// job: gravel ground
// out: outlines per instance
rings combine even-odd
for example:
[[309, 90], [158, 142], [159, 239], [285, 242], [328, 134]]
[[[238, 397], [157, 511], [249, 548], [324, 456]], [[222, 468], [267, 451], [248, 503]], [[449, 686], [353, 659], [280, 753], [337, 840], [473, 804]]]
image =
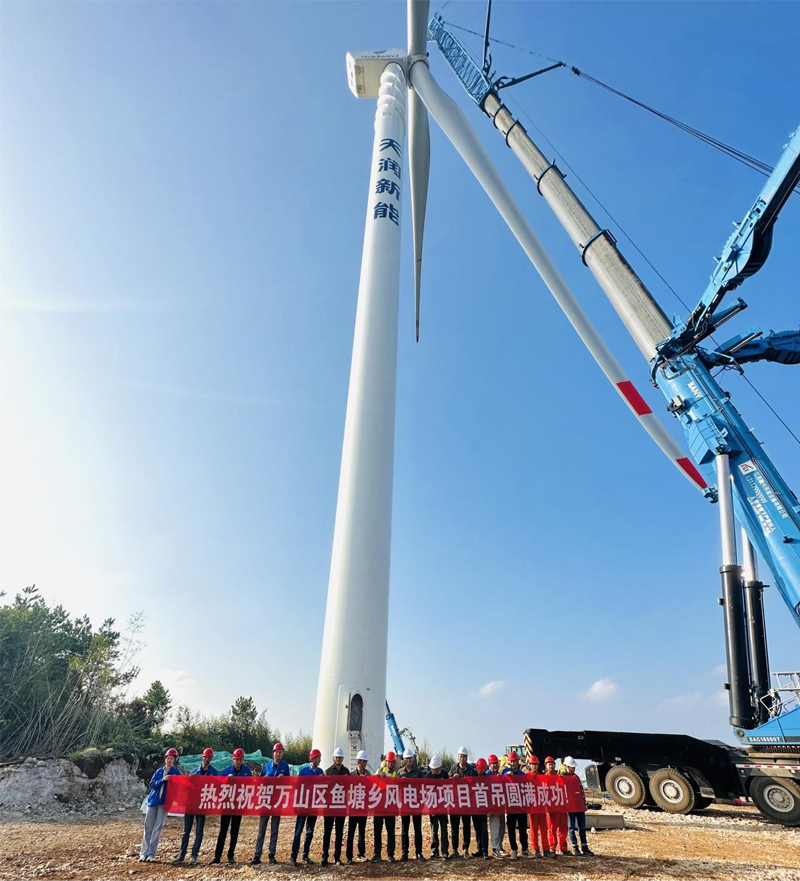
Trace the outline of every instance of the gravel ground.
[[[800, 830], [769, 824], [752, 808], [717, 806], [695, 815], [674, 816], [655, 811], [623, 811], [629, 829], [590, 834], [590, 845], [597, 854], [595, 858], [560, 857], [555, 860], [509, 860], [362, 864], [324, 869], [320, 867], [321, 823], [318, 828], [311, 854], [317, 866], [292, 869], [283, 862], [278, 866], [250, 867], [258, 819], [243, 819], [235, 867], [209, 865], [218, 829], [218, 819], [209, 818], [199, 867], [172, 866], [169, 861], [176, 855], [182, 828], [182, 819], [168, 818], [155, 864], [140, 864], [137, 859], [144, 816], [135, 810], [112, 815], [67, 813], [56, 816], [0, 816], [0, 879], [171, 879], [241, 879], [310, 876], [321, 881], [328, 878], [361, 879], [529, 878], [564, 879], [800, 879]], [[292, 820], [283, 820], [278, 859], [288, 860]], [[423, 827], [428, 839], [427, 819]]]

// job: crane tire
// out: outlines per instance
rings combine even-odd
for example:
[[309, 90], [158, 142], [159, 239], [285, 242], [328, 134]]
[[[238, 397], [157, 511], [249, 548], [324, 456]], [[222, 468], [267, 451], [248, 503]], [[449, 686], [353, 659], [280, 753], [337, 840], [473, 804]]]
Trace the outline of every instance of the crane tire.
[[624, 764], [611, 766], [605, 777], [605, 788], [614, 802], [622, 807], [639, 808], [644, 804], [647, 794], [647, 787], [641, 775], [631, 766]]
[[788, 826], [800, 826], [800, 785], [793, 780], [785, 778], [769, 777], [755, 777], [751, 783], [750, 794], [755, 804], [761, 813], [768, 818]]
[[650, 791], [657, 805], [667, 813], [686, 814], [692, 811], [695, 806], [697, 797], [694, 789], [689, 779], [679, 771], [673, 768], [664, 767], [658, 770], [650, 777]]

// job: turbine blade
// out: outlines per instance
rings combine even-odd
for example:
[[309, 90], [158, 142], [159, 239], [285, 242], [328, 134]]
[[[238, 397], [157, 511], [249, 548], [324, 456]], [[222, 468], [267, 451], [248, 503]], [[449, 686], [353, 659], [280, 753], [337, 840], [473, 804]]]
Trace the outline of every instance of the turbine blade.
[[705, 491], [707, 487], [702, 475], [648, 406], [596, 330], [533, 231], [460, 107], [441, 88], [432, 76], [427, 65], [418, 64], [409, 71], [413, 87], [445, 134], [462, 157], [505, 221], [570, 322], [603, 372], [643, 427], [679, 471], [697, 487]]
[[426, 212], [430, 165], [430, 136], [427, 109], [417, 94], [412, 89], [409, 93], [409, 167], [414, 257], [415, 313], [416, 341], [419, 341], [421, 274], [424, 231]]
[[[415, 330], [417, 343], [419, 337], [421, 274], [423, 244], [430, 165], [430, 139], [427, 108], [410, 87], [408, 111], [409, 170], [414, 258], [415, 310]], [[427, 66], [427, 35], [430, 7], [430, 0], [407, 0], [408, 50], [410, 67], [416, 63]]]

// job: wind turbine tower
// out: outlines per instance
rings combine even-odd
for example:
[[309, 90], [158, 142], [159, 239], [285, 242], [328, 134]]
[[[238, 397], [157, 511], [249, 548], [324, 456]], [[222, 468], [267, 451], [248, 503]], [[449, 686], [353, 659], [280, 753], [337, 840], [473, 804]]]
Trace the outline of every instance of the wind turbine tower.
[[353, 349], [313, 737], [315, 745], [328, 757], [337, 745], [343, 748], [352, 768], [358, 750], [367, 749], [373, 769], [384, 744], [397, 353], [400, 256], [406, 122], [406, 54], [404, 50], [347, 55], [348, 81], [356, 97], [377, 98], [366, 220]]

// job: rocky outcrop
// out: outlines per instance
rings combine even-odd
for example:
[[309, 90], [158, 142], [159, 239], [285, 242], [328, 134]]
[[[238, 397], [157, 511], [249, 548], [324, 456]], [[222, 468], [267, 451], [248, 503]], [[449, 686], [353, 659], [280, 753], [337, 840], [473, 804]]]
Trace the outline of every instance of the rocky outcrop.
[[43, 759], [29, 758], [0, 766], [0, 811], [38, 811], [52, 807], [57, 809], [60, 805], [78, 807], [91, 805], [99, 809], [111, 810], [139, 806], [146, 792], [145, 784], [137, 775], [138, 761], [135, 757], [110, 751], [87, 750], [72, 761], [65, 759]]

